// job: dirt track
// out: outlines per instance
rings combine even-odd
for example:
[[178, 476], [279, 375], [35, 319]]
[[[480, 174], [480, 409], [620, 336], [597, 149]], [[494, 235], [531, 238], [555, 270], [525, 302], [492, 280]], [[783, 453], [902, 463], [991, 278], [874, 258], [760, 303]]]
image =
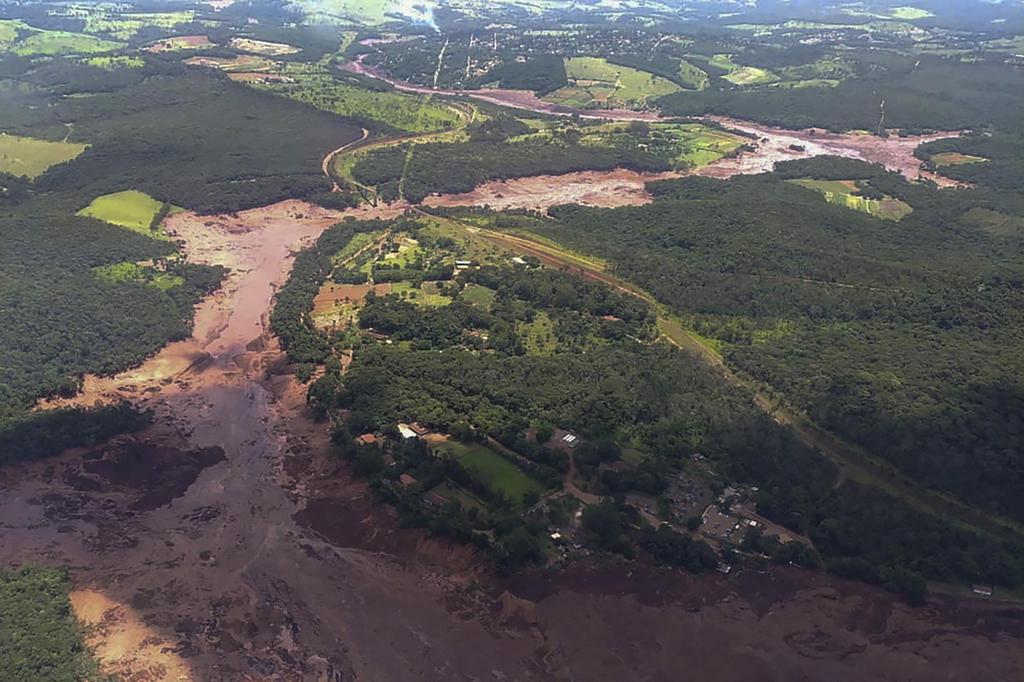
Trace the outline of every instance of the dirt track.
[[342, 216], [391, 217], [406, 206], [338, 213], [291, 201], [262, 209], [206, 218], [184, 213], [169, 218], [168, 231], [184, 241], [189, 259], [233, 268], [222, 291], [199, 306], [193, 339], [170, 345], [139, 368], [109, 379], [90, 379], [77, 402], [85, 404], [127, 396], [156, 410], [157, 422], [150, 430], [85, 451], [0, 472], [0, 559], [5, 564], [40, 562], [69, 565], [77, 588], [72, 601], [83, 619], [100, 625], [91, 638], [108, 668], [137, 680], [677, 680], [682, 669], [695, 679], [738, 680], [936, 680], [1019, 680], [1024, 672], [1024, 615], [1018, 610], [964, 604], [948, 609], [910, 611], [879, 591], [800, 571], [696, 578], [624, 568], [527, 576], [502, 584], [481, 568], [467, 548], [446, 545], [399, 526], [326, 452], [327, 429], [304, 418], [302, 390], [286, 370], [265, 325], [274, 290], [284, 280], [294, 251]]

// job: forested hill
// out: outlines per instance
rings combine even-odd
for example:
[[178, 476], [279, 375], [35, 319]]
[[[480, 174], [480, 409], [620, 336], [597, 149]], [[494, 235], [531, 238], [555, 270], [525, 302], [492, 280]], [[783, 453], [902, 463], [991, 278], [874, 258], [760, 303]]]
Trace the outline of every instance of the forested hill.
[[[768, 385], [823, 426], [893, 463], [913, 478], [1001, 514], [1024, 520], [1024, 503], [1016, 492], [1024, 482], [1021, 433], [1024, 398], [1024, 269], [1018, 257], [1024, 244], [1024, 207], [1018, 195], [984, 187], [958, 191], [938, 191], [861, 163], [823, 159], [783, 165], [778, 173], [726, 181], [690, 178], [652, 185], [658, 200], [647, 206], [607, 210], [562, 206], [545, 234], [582, 251], [609, 258], [619, 276], [642, 285], [718, 346], [731, 366]], [[915, 210], [897, 223], [827, 203], [821, 195], [786, 179], [839, 177], [859, 179], [863, 192], [902, 198]]]
[[712, 114], [732, 116], [792, 128], [823, 127], [834, 131], [861, 130], [877, 131], [879, 127], [908, 131], [977, 129], [992, 126], [1005, 130], [1016, 128], [1024, 118], [1024, 72], [999, 60], [964, 63], [939, 58], [885, 53], [877, 56], [880, 76], [846, 79], [834, 87], [735, 89], [677, 93], [659, 99], [664, 114], [686, 116]]
[[[19, 416], [40, 397], [74, 390], [83, 373], [111, 373], [137, 363], [169, 341], [187, 335], [194, 303], [218, 285], [222, 272], [181, 262], [174, 244], [144, 230], [132, 231], [97, 219], [75, 215], [98, 197], [130, 190], [144, 192], [164, 206], [162, 216], [172, 205], [204, 212], [233, 211], [286, 198], [321, 193], [330, 188], [320, 169], [323, 153], [361, 135], [359, 128], [333, 115], [217, 77], [186, 71], [180, 65], [151, 62], [137, 69], [108, 70], [85, 66], [74, 59], [52, 60], [41, 66], [25, 60], [9, 59], [3, 62], [6, 75], [20, 80], [7, 82], [0, 101], [0, 119], [7, 133], [33, 139], [78, 142], [89, 146], [74, 159], [53, 166], [33, 180], [3, 176], [0, 218], [0, 396], [0, 424]], [[160, 261], [160, 271], [134, 267], [132, 263]]]

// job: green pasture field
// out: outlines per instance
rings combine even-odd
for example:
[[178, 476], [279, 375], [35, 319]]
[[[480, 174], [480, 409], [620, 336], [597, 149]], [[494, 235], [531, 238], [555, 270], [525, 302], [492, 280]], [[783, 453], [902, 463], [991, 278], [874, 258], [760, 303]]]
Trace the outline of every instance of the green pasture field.
[[648, 101], [682, 90], [678, 85], [664, 78], [630, 67], [614, 65], [599, 57], [572, 57], [565, 60], [566, 72], [571, 84], [544, 97], [548, 101], [581, 108], [608, 107], [624, 107], [643, 108]]
[[752, 85], [769, 83], [779, 79], [769, 71], [758, 67], [738, 64], [733, 61], [731, 55], [725, 54], [716, 54], [708, 61], [711, 65], [728, 71], [724, 79], [737, 85]]
[[11, 51], [20, 56], [31, 56], [35, 55], [56, 56], [74, 54], [90, 54], [111, 52], [123, 48], [126, 44], [107, 40], [88, 35], [63, 31], [38, 30], [33, 28], [32, 32], [18, 40], [10, 46]]
[[890, 197], [886, 197], [880, 200], [866, 198], [858, 195], [859, 190], [853, 181], [830, 181], [806, 179], [795, 179], [788, 182], [817, 191], [822, 194], [827, 201], [883, 219], [898, 221], [907, 215], [912, 211], [912, 207], [901, 200]]
[[495, 300], [496, 291], [488, 287], [476, 284], [469, 284], [463, 290], [460, 295], [460, 299], [471, 304], [485, 309], [489, 309]]
[[144, 193], [136, 190], [127, 190], [98, 197], [87, 206], [79, 211], [78, 215], [88, 216], [156, 238], [167, 239], [161, 230], [151, 231], [150, 226], [154, 218], [161, 209], [163, 204]]
[[511, 461], [484, 445], [476, 443], [467, 444], [449, 441], [441, 447], [448, 452], [450, 457], [456, 458], [474, 478], [493, 492], [503, 494], [517, 504], [522, 504], [524, 496], [532, 491], [539, 495], [545, 493], [545, 488], [538, 482], [530, 477]]
[[372, 91], [339, 82], [313, 65], [287, 65], [283, 73], [295, 82], [259, 84], [253, 86], [305, 103], [341, 116], [377, 121], [400, 130], [413, 133], [441, 132], [458, 128], [463, 122], [463, 116], [453, 108], [424, 96], [387, 91]]
[[0, 133], [0, 171], [32, 180], [40, 176], [51, 166], [74, 159], [86, 149], [87, 145], [78, 143], [56, 142]]

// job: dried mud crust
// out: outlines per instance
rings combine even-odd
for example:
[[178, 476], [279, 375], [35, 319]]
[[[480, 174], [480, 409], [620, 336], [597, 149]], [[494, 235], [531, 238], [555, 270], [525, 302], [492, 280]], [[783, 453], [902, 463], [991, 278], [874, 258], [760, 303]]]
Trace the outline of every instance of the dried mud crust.
[[[138, 368], [114, 377], [89, 379], [78, 404], [128, 398], [154, 410], [157, 422], [144, 432], [88, 450], [0, 471], [0, 560], [6, 565], [34, 562], [70, 565], [76, 586], [74, 605], [82, 619], [97, 625], [90, 638], [107, 670], [125, 679], [145, 681], [330, 680], [678, 680], [681, 671], [699, 680], [898, 679], [1019, 680], [1024, 662], [1020, 609], [987, 610], [964, 603], [912, 611], [877, 590], [832, 580], [823, 574], [789, 570], [696, 578], [636, 567], [584, 568], [497, 581], [469, 548], [427, 538], [421, 531], [404, 529], [329, 452], [327, 428], [304, 417], [304, 387], [290, 375], [265, 323], [274, 292], [287, 275], [293, 253], [343, 215], [292, 201], [254, 211], [213, 217], [178, 214], [168, 222], [194, 261], [226, 264], [233, 270], [222, 290], [198, 308], [193, 338], [169, 346]], [[387, 207], [347, 214], [388, 218], [401, 210]]]

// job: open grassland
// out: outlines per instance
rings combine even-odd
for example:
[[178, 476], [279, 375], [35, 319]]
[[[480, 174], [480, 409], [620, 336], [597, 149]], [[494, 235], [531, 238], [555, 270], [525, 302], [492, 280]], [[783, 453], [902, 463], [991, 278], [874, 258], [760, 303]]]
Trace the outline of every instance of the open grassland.
[[543, 494], [544, 488], [540, 483], [530, 477], [511, 461], [484, 445], [476, 443], [467, 444], [449, 441], [443, 447], [451, 457], [455, 458], [475, 479], [494, 493], [500, 493], [517, 504], [522, 504], [525, 496], [530, 493]]
[[39, 30], [20, 24], [22, 36], [9, 45], [8, 49], [20, 56], [56, 56], [76, 54], [92, 54], [116, 51], [124, 47], [124, 43], [106, 40], [89, 35], [63, 31]]
[[716, 54], [709, 61], [710, 65], [728, 71], [724, 79], [736, 85], [754, 85], [768, 83], [778, 80], [776, 76], [767, 70], [758, 67], [738, 64], [733, 61], [731, 55], [725, 54]]
[[77, 158], [88, 146], [84, 144], [56, 142], [5, 134], [0, 134], [0, 172], [34, 179], [41, 175], [51, 166]]
[[828, 202], [836, 204], [880, 218], [897, 221], [908, 215], [912, 211], [912, 207], [901, 200], [886, 196], [880, 199], [875, 199], [859, 196], [859, 190], [854, 181], [830, 181], [806, 179], [789, 180], [789, 182], [821, 193]]
[[488, 310], [495, 300], [496, 291], [488, 287], [476, 284], [470, 284], [465, 287], [460, 295], [460, 299], [471, 304]]
[[98, 197], [77, 213], [81, 215], [91, 217], [156, 238], [167, 239], [161, 229], [151, 230], [154, 219], [162, 210], [163, 204], [144, 193], [136, 190], [127, 190]]
[[465, 119], [458, 109], [435, 101], [427, 96], [406, 94], [393, 91], [373, 91], [339, 82], [326, 72], [308, 65], [290, 65], [283, 73], [288, 82], [260, 84], [258, 87], [345, 117], [366, 121], [376, 121], [403, 131], [413, 133], [429, 133], [456, 129]]
[[560, 104], [582, 108], [644, 108], [650, 100], [680, 91], [680, 87], [667, 79], [629, 67], [612, 64], [603, 58], [591, 57], [575, 57], [564, 60], [569, 84], [545, 97], [546, 100]]
[[988, 161], [989, 160], [983, 157], [959, 153], [960, 152], [945, 152], [931, 155], [931, 161], [938, 167], [952, 166], [977, 163]]

